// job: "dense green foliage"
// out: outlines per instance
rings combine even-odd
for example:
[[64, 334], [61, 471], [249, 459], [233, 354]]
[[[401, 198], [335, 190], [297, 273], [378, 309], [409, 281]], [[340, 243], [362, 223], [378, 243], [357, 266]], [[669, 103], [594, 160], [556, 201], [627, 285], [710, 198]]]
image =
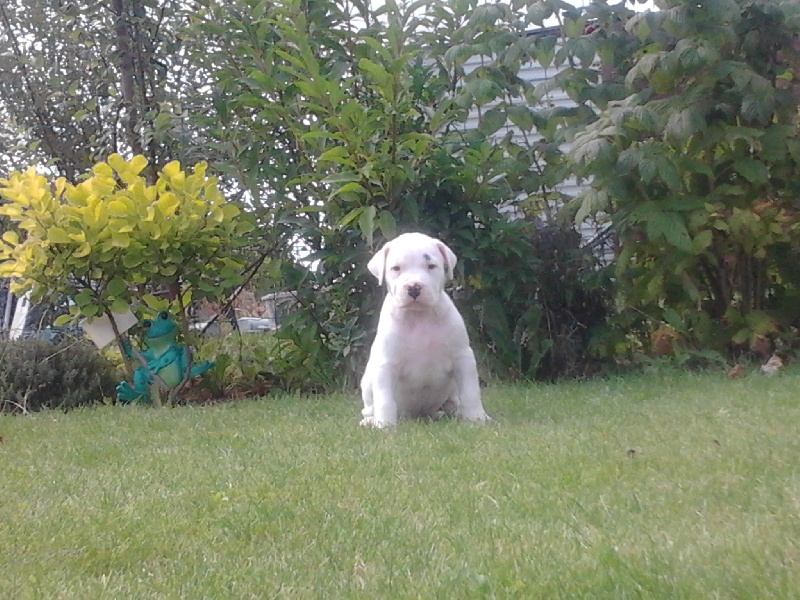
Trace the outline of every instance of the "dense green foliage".
[[[662, 12], [640, 14], [624, 23], [634, 51], [625, 80], [626, 98], [610, 104], [598, 119], [575, 136], [572, 155], [593, 184], [579, 200], [579, 216], [602, 211], [610, 216], [621, 250], [615, 262], [621, 298], [652, 322], [666, 322], [695, 347], [734, 350], [782, 333], [798, 319], [800, 231], [797, 214], [800, 203], [798, 113], [800, 102], [800, 14], [797, 3], [770, 1], [759, 2], [709, 1], [701, 8], [687, 1], [661, 1]], [[603, 35], [602, 26], [591, 35]]]
[[[216, 53], [205, 55], [206, 67], [217, 79], [213, 104], [218, 110], [215, 152], [235, 151], [226, 168], [248, 187], [265, 235], [287, 240], [279, 274], [282, 287], [297, 291], [300, 308], [281, 328], [280, 360], [293, 379], [309, 382], [354, 381], [361, 367], [381, 294], [364, 266], [372, 252], [398, 232], [417, 228], [444, 238], [459, 257], [457, 294], [490, 371], [530, 376], [567, 374], [586, 352], [586, 337], [573, 354], [549, 363], [561, 365], [543, 374], [539, 365], [562, 334], [547, 313], [564, 307], [542, 307], [536, 299], [552, 293], [543, 289], [543, 272], [530, 267], [540, 259], [534, 241], [540, 217], [552, 218], [562, 198], [556, 188], [570, 173], [558, 148], [558, 120], [568, 115], [533, 107], [548, 96], [513, 75], [528, 59], [564, 63], [566, 56], [552, 57], [556, 36], [525, 37], [528, 21], [517, 21], [521, 11], [475, 4], [418, 3], [405, 7], [390, 2], [376, 12], [365, 5], [314, 4], [291, 1], [268, 6], [242, 2], [210, 4], [199, 20]], [[471, 70], [465, 62], [491, 52], [497, 54], [496, 64]], [[598, 312], [571, 313], [577, 326], [588, 331]], [[520, 140], [496, 134], [508, 121], [523, 129]], [[586, 281], [570, 283], [578, 295], [589, 295]], [[477, 110], [479, 128], [466, 130], [465, 121]], [[291, 241], [302, 240], [300, 257]], [[509, 221], [511, 212], [523, 217]]]
[[[454, 290], [488, 372], [533, 377], [571, 376], [591, 371], [594, 351], [610, 359], [664, 329], [683, 347], [733, 352], [785, 335], [800, 315], [796, 291], [798, 122], [798, 5], [790, 0], [657, 0], [658, 11], [636, 13], [633, 2], [575, 7], [560, 0], [515, 0], [509, 3], [427, 0], [376, 7], [352, 0], [204, 1], [190, 8], [168, 1], [158, 11], [141, 0], [114, 0], [115, 20], [87, 3], [79, 17], [36, 18], [23, 28], [20, 11], [5, 10], [3, 59], [16, 65], [2, 76], [6, 85], [40, 85], [54, 75], [35, 76], [53, 46], [31, 48], [36, 59], [24, 65], [13, 44], [32, 34], [59, 39], [61, 18], [107, 33], [104, 43], [117, 49], [114, 60], [97, 72], [96, 82], [128, 91], [115, 133], [85, 140], [99, 156], [109, 151], [96, 140], [123, 140], [114, 148], [148, 148], [155, 161], [202, 149], [228, 191], [240, 199], [260, 224], [251, 241], [266, 259], [255, 281], [263, 290], [294, 290], [298, 307], [279, 330], [272, 363], [288, 386], [313, 389], [354, 382], [363, 364], [381, 294], [363, 265], [384, 240], [411, 228], [443, 237], [460, 257]], [[607, 222], [613, 248], [600, 257], [613, 262], [614, 278], [603, 273], [573, 230], [572, 219]], [[56, 159], [58, 153], [19, 102], [9, 114]], [[564, 195], [564, 184], [578, 175], [590, 188], [575, 200]], [[529, 82], [520, 74], [532, 61], [545, 68], [545, 80]], [[49, 7], [59, 15], [73, 9]], [[94, 62], [94, 50], [81, 56]], [[177, 128], [175, 115], [186, 114]]]
[[112, 398], [120, 374], [106, 358], [102, 356], [94, 345], [87, 341], [64, 340], [57, 344], [37, 339], [20, 339], [15, 341], [0, 340], [0, 412], [21, 413], [45, 409], [68, 409], [99, 402], [106, 398]]

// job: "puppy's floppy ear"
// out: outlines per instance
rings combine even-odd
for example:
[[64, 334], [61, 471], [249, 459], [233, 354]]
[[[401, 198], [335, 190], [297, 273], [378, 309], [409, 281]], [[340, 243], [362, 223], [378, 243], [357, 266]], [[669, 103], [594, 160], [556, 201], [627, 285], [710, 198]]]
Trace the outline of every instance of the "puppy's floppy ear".
[[450, 248], [440, 241], [437, 241], [437, 247], [444, 261], [445, 269], [445, 273], [448, 280], [454, 278], [454, 270], [457, 262], [457, 258]]
[[383, 284], [386, 264], [386, 260], [390, 246], [390, 242], [387, 242], [370, 260], [367, 265], [368, 270], [378, 279], [379, 286]]

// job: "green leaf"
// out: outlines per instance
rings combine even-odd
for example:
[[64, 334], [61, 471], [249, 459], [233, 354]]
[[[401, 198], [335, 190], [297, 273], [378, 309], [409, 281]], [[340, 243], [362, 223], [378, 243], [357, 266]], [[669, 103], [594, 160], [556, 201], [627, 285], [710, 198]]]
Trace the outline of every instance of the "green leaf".
[[524, 131], [529, 131], [533, 128], [534, 122], [533, 115], [531, 109], [526, 106], [520, 105], [511, 105], [506, 111], [509, 119], [515, 126]]
[[106, 292], [111, 296], [119, 296], [127, 292], [128, 286], [127, 282], [120, 278], [113, 278], [108, 284], [106, 288]]
[[588, 165], [594, 162], [605, 158], [609, 156], [612, 150], [612, 146], [610, 141], [604, 137], [600, 137], [594, 132], [586, 132], [577, 136], [570, 152], [570, 155], [575, 162], [582, 165]]
[[93, 302], [94, 300], [94, 295], [91, 289], [83, 289], [76, 294], [73, 298], [76, 304], [81, 308]]
[[112, 303], [110, 308], [113, 312], [120, 313], [126, 312], [130, 307], [127, 300], [124, 298], [116, 298]]
[[81, 307], [82, 314], [87, 317], [94, 317], [99, 315], [102, 313], [102, 309], [100, 306], [93, 304], [89, 304]]
[[599, 212], [604, 211], [608, 207], [610, 198], [607, 190], [603, 188], [599, 189], [591, 187], [582, 192], [576, 199], [580, 201], [580, 205], [574, 219], [575, 223], [579, 224], [585, 220], [589, 216], [595, 215]]
[[5, 231], [2, 236], [3, 241], [13, 246], [19, 245], [19, 235], [14, 231]]
[[78, 258], [84, 258], [90, 255], [92, 250], [91, 246], [88, 242], [84, 242], [72, 253], [72, 257], [77, 259]]
[[49, 242], [56, 244], [67, 244], [72, 243], [73, 240], [71, 239], [65, 230], [59, 227], [51, 227], [47, 232], [47, 238]]
[[680, 250], [686, 252], [692, 252], [692, 241], [683, 218], [680, 214], [669, 212], [653, 211], [648, 214], [646, 222], [646, 226], [648, 237], [653, 240], [664, 239], [671, 245]]
[[584, 17], [577, 19], [572, 19], [568, 17], [564, 19], [564, 33], [569, 38], [577, 38], [583, 35], [586, 24], [586, 18]]
[[322, 181], [327, 184], [339, 184], [354, 181], [360, 181], [361, 175], [357, 173], [350, 171], [339, 172], [333, 173], [325, 177]]
[[375, 206], [369, 206], [364, 208], [364, 209], [360, 215], [358, 221], [360, 229], [364, 238], [367, 242], [368, 246], [372, 246], [375, 227], [375, 218], [377, 210]]
[[556, 45], [558, 40], [557, 36], [547, 36], [540, 38], [536, 37], [535, 42], [534, 57], [536, 60], [542, 67], [547, 68], [551, 65], [554, 59], [556, 50]]
[[663, 312], [663, 318], [665, 322], [678, 332], [686, 333], [686, 325], [678, 312], [673, 307], [667, 307]]
[[345, 216], [341, 218], [337, 224], [339, 228], [345, 228], [360, 217], [362, 213], [365, 209], [365, 207], [360, 206], [355, 208], [348, 212]]
[[332, 162], [348, 166], [355, 167], [355, 163], [352, 159], [350, 153], [346, 147], [342, 146], [336, 146], [324, 152], [319, 158], [319, 162]]
[[635, 30], [635, 34], [640, 42], [645, 42], [649, 37], [652, 31], [652, 29], [648, 19], [649, 13], [645, 12], [640, 12], [629, 20], [625, 26], [626, 30], [631, 31], [631, 29]]
[[712, 2], [708, 2], [706, 7], [713, 22], [722, 24], [726, 24], [740, 17], [742, 9], [739, 3], [735, 0], [713, 0]]
[[317, 141], [318, 140], [335, 139], [338, 137], [336, 134], [329, 132], [317, 130], [314, 130], [301, 134], [299, 138], [305, 142]]
[[113, 230], [111, 238], [111, 246], [118, 248], [129, 248], [131, 241], [131, 236], [127, 234], [114, 231]]
[[61, 327], [73, 321], [73, 316], [68, 314], [64, 314], [59, 316], [54, 320], [53, 325], [57, 327]]
[[706, 129], [707, 125], [702, 112], [698, 108], [691, 107], [672, 114], [667, 123], [665, 130], [665, 135], [673, 140], [681, 142], [688, 140], [691, 136], [703, 133]]
[[732, 336], [731, 341], [736, 344], [744, 344], [750, 339], [752, 335], [752, 331], [748, 328], [743, 328], [738, 331]]
[[417, 199], [410, 195], [405, 195], [402, 199], [403, 207], [409, 216], [410, 221], [413, 223], [418, 223], [420, 220], [420, 204]]
[[597, 46], [596, 42], [592, 39], [587, 37], [581, 37], [570, 41], [570, 49], [573, 54], [580, 62], [584, 68], [589, 68], [596, 56]]
[[367, 58], [362, 58], [358, 64], [360, 69], [371, 76], [381, 88], [388, 86], [392, 79], [392, 77], [388, 71], [381, 65]]
[[713, 232], [710, 230], [704, 230], [697, 234], [692, 241], [692, 250], [693, 254], [699, 254], [701, 253], [710, 246], [713, 240]]
[[758, 160], [749, 158], [739, 160], [734, 163], [734, 167], [736, 171], [751, 183], [756, 184], [763, 184], [769, 182], [769, 169], [766, 164]]
[[530, 22], [541, 27], [543, 27], [546, 20], [553, 16], [556, 8], [549, 2], [545, 2], [541, 1], [539, 2], [535, 2], [528, 4], [528, 18]]
[[360, 183], [356, 182], [349, 182], [337, 188], [330, 194], [329, 198], [331, 200], [337, 196], [345, 194], [354, 194], [358, 196], [367, 194], [367, 190]]
[[382, 210], [379, 215], [378, 220], [378, 226], [385, 238], [390, 239], [395, 238], [397, 230], [395, 217], [389, 212], [385, 210]]
[[659, 176], [670, 188], [673, 192], [683, 192], [683, 181], [679, 170], [675, 163], [667, 157], [661, 157], [657, 163]]
[[464, 88], [464, 94], [475, 103], [483, 105], [493, 101], [502, 93], [501, 88], [493, 81], [487, 78], [475, 76], [468, 81]]
[[760, 159], [766, 162], [778, 162], [783, 161], [787, 153], [787, 142], [795, 136], [795, 128], [789, 125], [777, 124], [773, 124], [766, 129], [761, 139], [762, 149], [759, 155]]
[[157, 311], [163, 310], [169, 306], [169, 301], [165, 298], [160, 298], [152, 294], [144, 294], [141, 299], [148, 308], [152, 310]]
[[485, 112], [480, 121], [478, 128], [480, 132], [487, 136], [491, 135], [498, 131], [506, 123], [506, 112], [504, 107], [495, 107]]
[[136, 252], [128, 251], [122, 258], [122, 262], [123, 266], [127, 269], [134, 269], [141, 265], [144, 261], [143, 257], [140, 253]]

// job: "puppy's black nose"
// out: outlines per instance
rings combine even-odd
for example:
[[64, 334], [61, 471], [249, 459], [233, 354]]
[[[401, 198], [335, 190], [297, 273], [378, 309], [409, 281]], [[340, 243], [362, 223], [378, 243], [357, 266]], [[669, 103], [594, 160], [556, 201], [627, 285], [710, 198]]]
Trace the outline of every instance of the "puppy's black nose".
[[416, 300], [420, 295], [421, 293], [421, 286], [418, 284], [414, 284], [408, 287], [408, 293], [412, 298]]

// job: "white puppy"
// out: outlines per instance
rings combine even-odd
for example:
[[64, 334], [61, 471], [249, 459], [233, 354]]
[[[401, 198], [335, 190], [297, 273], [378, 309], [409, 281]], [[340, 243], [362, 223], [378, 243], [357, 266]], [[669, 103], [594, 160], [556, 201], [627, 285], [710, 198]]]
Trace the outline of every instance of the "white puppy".
[[376, 336], [361, 384], [363, 405], [361, 425], [383, 427], [394, 425], [400, 417], [436, 417], [446, 414], [474, 421], [490, 421], [482, 406], [476, 363], [463, 320], [444, 288], [446, 280], [452, 278], [456, 260], [454, 253], [442, 242], [420, 233], [406, 233], [385, 244], [368, 264], [369, 271], [377, 277], [379, 284], [386, 282], [387, 292], [382, 308]]

